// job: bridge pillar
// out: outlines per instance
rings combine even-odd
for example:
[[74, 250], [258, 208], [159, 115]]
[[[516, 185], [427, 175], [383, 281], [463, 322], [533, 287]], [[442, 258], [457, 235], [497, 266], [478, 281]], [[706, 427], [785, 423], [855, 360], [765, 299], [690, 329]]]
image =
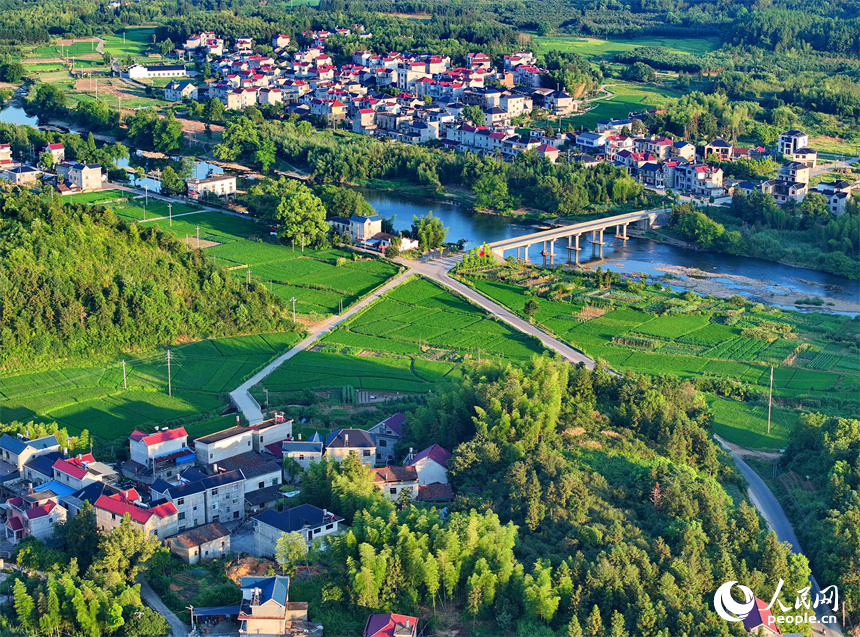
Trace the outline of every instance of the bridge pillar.
[[616, 226], [616, 230], [615, 239], [621, 239], [624, 241], [628, 240], [627, 231], [628, 222], [623, 224], [619, 224]]
[[603, 256], [604, 236], [604, 229], [599, 230], [599, 236], [600, 240], [598, 244], [599, 246], [599, 256], [602, 260]]

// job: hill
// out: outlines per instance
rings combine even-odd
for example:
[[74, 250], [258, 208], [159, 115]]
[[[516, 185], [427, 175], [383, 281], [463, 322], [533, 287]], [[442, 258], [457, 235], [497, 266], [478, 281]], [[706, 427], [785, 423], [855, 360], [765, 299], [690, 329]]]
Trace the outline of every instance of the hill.
[[145, 228], [122, 220], [109, 209], [65, 202], [28, 193], [0, 195], [0, 341], [0, 369], [23, 369], [63, 359], [92, 358], [129, 351], [143, 351], [161, 345], [241, 333], [292, 330], [281, 302], [261, 285], [253, 284], [249, 287], [207, 261], [199, 250], [189, 250], [183, 242], [156, 227]]

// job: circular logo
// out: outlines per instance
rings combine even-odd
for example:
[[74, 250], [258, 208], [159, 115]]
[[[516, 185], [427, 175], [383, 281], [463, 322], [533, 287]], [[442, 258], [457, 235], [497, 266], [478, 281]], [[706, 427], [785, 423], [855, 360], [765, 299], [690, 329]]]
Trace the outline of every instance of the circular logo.
[[[748, 616], [755, 606], [756, 602], [752, 591], [747, 587], [739, 584], [735, 581], [730, 581], [720, 586], [717, 590], [714, 596], [714, 604], [715, 610], [720, 617], [730, 622], [741, 621]], [[731, 590], [735, 583], [744, 595], [744, 601], [739, 603], [732, 597]]]

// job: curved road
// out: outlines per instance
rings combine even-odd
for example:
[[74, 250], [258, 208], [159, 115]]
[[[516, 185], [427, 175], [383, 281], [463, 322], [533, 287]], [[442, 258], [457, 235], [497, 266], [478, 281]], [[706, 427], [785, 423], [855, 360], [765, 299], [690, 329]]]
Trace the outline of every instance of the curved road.
[[[714, 437], [725, 449], [731, 453], [739, 469], [749, 484], [749, 494], [753, 503], [765, 519], [768, 525], [776, 534], [779, 541], [790, 543], [793, 553], [802, 554], [802, 548], [790, 522], [784, 512], [779, 502], [767, 485], [758, 475], [742, 458], [729, 443], [715, 435]], [[813, 634], [819, 637], [844, 637], [837, 623], [818, 623], [813, 626]], [[809, 576], [812, 588], [810, 596], [814, 601], [816, 595], [820, 592], [820, 588], [814, 576]], [[790, 603], [791, 597], [796, 595], [796, 591], [789, 591], [783, 590], [781, 597], [785, 603]], [[819, 612], [823, 609], [828, 610], [825, 606], [820, 606], [816, 613], [819, 619], [828, 614], [828, 622], [833, 619], [832, 614]]]

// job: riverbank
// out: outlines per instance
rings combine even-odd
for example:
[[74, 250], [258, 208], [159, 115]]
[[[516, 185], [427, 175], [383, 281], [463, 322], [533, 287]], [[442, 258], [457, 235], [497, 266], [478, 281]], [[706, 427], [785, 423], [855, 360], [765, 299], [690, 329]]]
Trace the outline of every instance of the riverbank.
[[[786, 308], [813, 310], [817, 312], [831, 312], [860, 314], [860, 302], [824, 295], [817, 296], [823, 301], [823, 305], [798, 304], [797, 301], [809, 298], [807, 294], [799, 294], [782, 285], [775, 285], [767, 281], [752, 277], [734, 274], [706, 272], [696, 268], [665, 264], [655, 264], [655, 269], [666, 274], [661, 278], [664, 283], [674, 286], [678, 286], [705, 296], [713, 296], [719, 298], [728, 298], [736, 294], [758, 299], [765, 303]], [[801, 279], [795, 279], [800, 283], [807, 283]], [[727, 281], [732, 283], [732, 286], [727, 285]], [[747, 291], [745, 294], [739, 288]]]

